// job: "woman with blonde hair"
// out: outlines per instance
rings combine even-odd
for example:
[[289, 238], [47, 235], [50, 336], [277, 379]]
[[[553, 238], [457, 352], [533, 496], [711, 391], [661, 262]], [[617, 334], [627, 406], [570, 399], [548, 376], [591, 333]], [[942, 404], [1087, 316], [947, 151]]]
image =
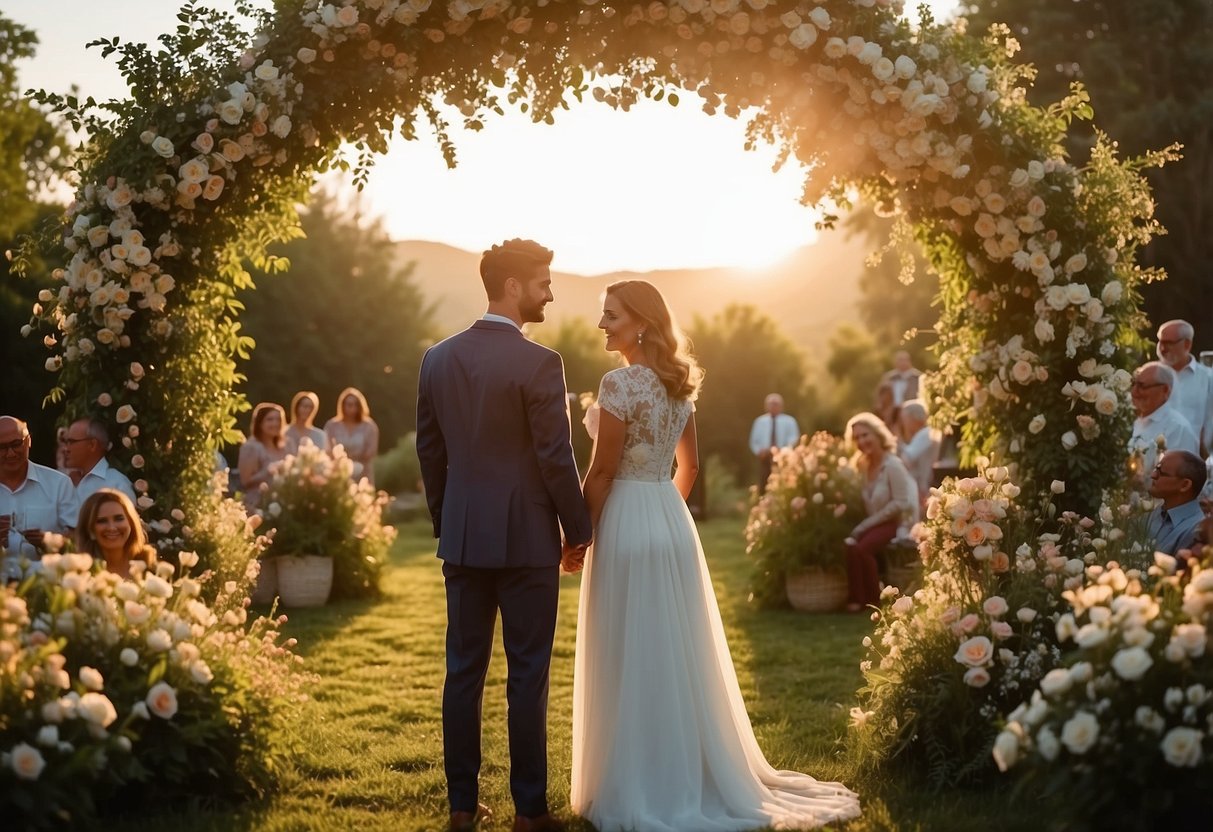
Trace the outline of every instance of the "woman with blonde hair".
[[357, 388], [347, 387], [338, 395], [337, 414], [325, 424], [324, 431], [328, 438], [328, 446], [330, 450], [339, 445], [343, 447], [346, 454], [355, 464], [355, 478], [364, 477], [374, 484], [373, 461], [378, 453], [379, 428], [371, 417], [366, 398]]
[[241, 487], [244, 491], [243, 505], [250, 510], [255, 509], [259, 501], [262, 486], [269, 483], [272, 478], [271, 466], [285, 458], [287, 453], [284, 431], [286, 421], [284, 409], [276, 403], [262, 402], [254, 408], [250, 425], [250, 435], [240, 449], [238, 461], [238, 470]]
[[304, 439], [311, 441], [318, 449], [327, 450], [328, 446], [327, 436], [323, 430], [314, 426], [314, 419], [319, 409], [319, 399], [316, 393], [309, 391], [299, 391], [292, 399], [290, 407], [290, 423], [285, 432], [285, 441], [288, 452], [292, 454], [298, 453], [299, 447]]
[[882, 549], [897, 536], [900, 528], [907, 527], [917, 519], [918, 501], [917, 485], [902, 461], [896, 455], [896, 439], [879, 416], [865, 411], [852, 417], [846, 426], [847, 442], [856, 449], [855, 461], [863, 482], [862, 490], [866, 516], [845, 539], [849, 590], [847, 611], [856, 612], [879, 604], [879, 571], [877, 558]]
[[107, 570], [123, 577], [130, 576], [130, 567], [133, 561], [143, 561], [146, 566], [153, 566], [156, 562], [155, 548], [148, 544], [144, 529], [132, 501], [123, 492], [103, 487], [85, 499], [81, 506], [76, 527], [76, 542], [78, 550], [104, 563]]
[[587, 423], [596, 441], [583, 488], [595, 531], [589, 553], [566, 552], [565, 569], [587, 568], [581, 588], [574, 682], [572, 807], [602, 832], [642, 829], [742, 830], [759, 827], [808, 828], [856, 816], [859, 812], [857, 796], [845, 787], [770, 767], [758, 746], [741, 695], [699, 537], [685, 502], [699, 470], [694, 404], [703, 375], [659, 291], [644, 281], [624, 281], [607, 287], [599, 327], [606, 334], [606, 349], [619, 353], [625, 365], [603, 376], [597, 403], [598, 418]]

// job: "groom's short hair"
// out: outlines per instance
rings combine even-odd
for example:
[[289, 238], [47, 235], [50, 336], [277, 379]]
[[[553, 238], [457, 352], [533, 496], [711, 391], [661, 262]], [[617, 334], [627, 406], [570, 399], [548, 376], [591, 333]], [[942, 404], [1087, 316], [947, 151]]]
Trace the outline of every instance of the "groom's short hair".
[[524, 282], [530, 278], [538, 266], [549, 266], [554, 256], [554, 252], [531, 240], [515, 238], [493, 246], [484, 252], [480, 265], [480, 273], [489, 301], [503, 298], [505, 282], [512, 277]]

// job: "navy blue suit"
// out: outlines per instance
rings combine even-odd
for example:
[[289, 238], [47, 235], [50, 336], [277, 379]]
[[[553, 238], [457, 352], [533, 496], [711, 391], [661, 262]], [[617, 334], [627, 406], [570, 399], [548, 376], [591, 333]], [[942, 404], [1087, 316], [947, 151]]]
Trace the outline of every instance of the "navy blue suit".
[[507, 691], [512, 794], [518, 814], [531, 817], [546, 813], [546, 716], [549, 669], [556, 618], [562, 526], [570, 543], [584, 543], [591, 538], [591, 525], [572, 451], [563, 366], [559, 354], [530, 341], [510, 324], [483, 320], [428, 349], [420, 370], [417, 421], [417, 450], [446, 583], [448, 620], [443, 708], [444, 756], [451, 811], [475, 811], [477, 804], [483, 688], [491, 654], [496, 615], [500, 609], [508, 668]]

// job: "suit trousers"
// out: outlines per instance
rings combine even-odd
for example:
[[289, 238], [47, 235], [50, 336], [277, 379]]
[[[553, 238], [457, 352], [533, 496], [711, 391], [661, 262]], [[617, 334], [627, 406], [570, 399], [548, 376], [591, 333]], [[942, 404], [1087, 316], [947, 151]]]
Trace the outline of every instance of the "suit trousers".
[[503, 640], [508, 666], [507, 686], [510, 786], [517, 814], [532, 818], [547, 813], [547, 746], [546, 723], [550, 664], [556, 619], [559, 588], [559, 567], [480, 569], [443, 563], [447, 600], [446, 675], [443, 693], [444, 762], [451, 811], [475, 812], [478, 801], [478, 777], [481, 764], [481, 724], [484, 686], [492, 651], [497, 611], [501, 612]]

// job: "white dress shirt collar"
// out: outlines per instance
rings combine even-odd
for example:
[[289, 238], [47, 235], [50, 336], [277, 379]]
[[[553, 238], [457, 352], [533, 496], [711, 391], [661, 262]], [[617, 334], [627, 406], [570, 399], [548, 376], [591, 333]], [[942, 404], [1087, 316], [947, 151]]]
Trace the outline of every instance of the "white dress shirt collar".
[[507, 317], [488, 312], [486, 312], [483, 317], [482, 320], [508, 324], [521, 332], [521, 328], [517, 322]]

